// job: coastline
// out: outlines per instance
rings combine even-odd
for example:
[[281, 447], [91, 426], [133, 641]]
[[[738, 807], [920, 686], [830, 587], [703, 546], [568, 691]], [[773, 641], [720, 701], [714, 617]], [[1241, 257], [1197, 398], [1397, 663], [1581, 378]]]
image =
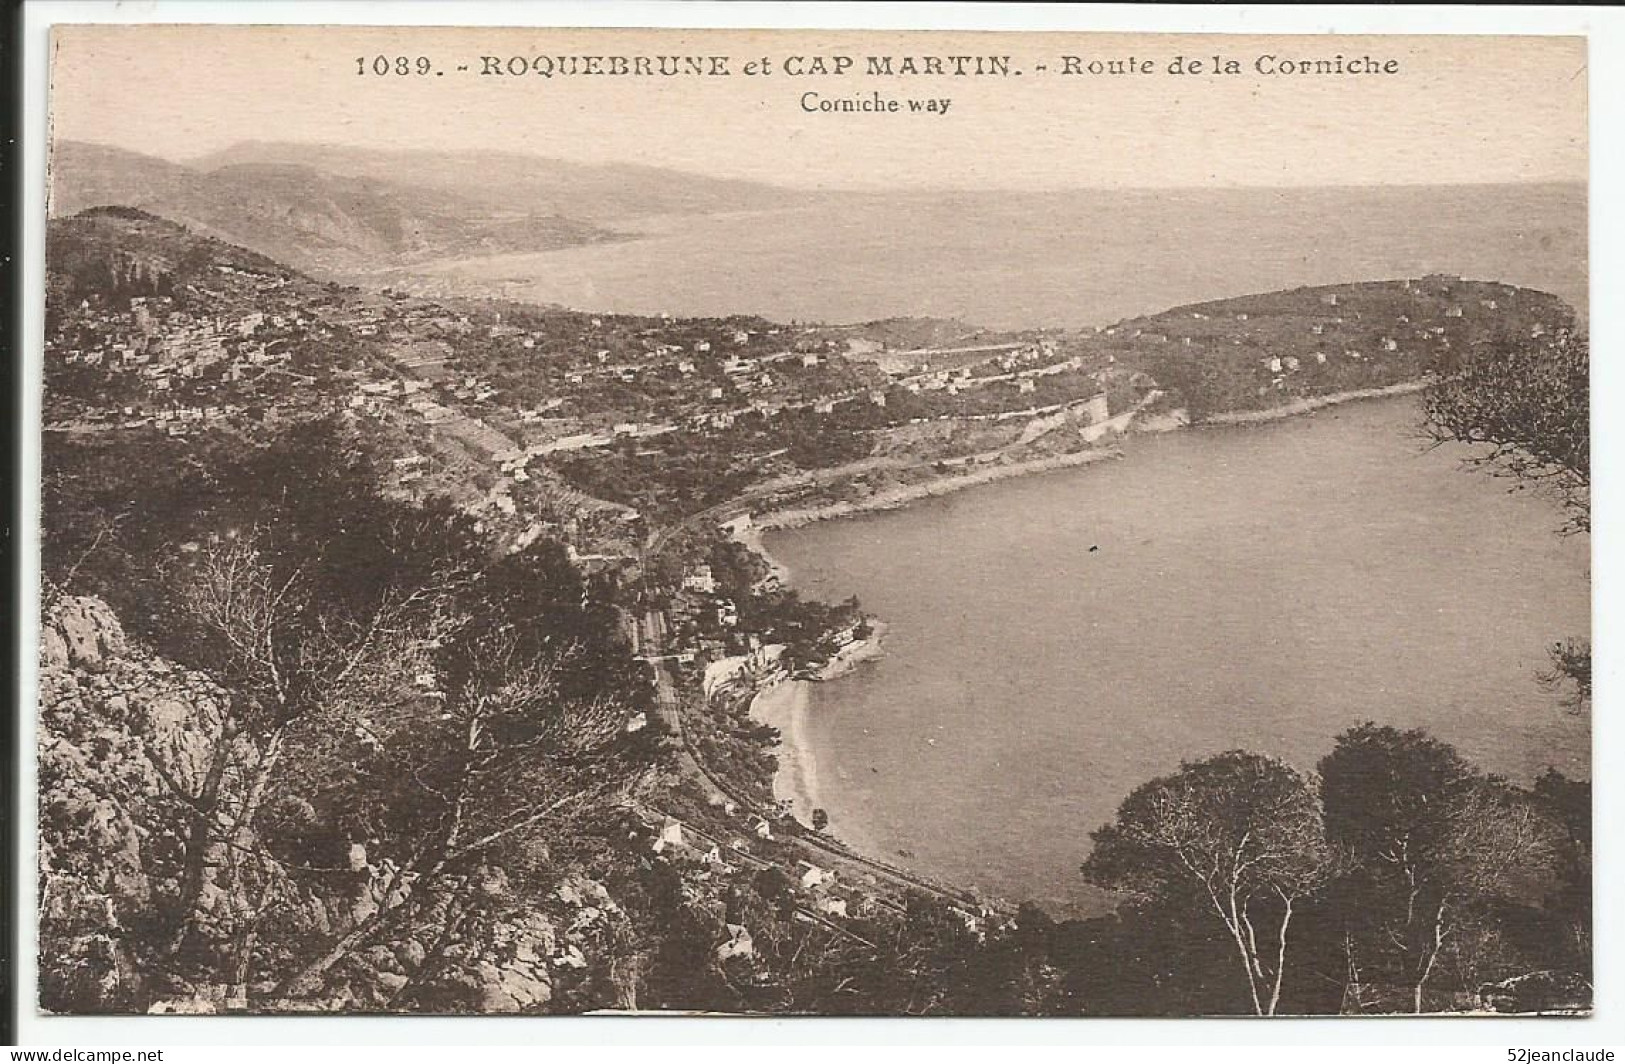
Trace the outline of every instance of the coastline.
[[886, 623], [872, 617], [866, 619], [871, 631], [868, 637], [854, 641], [837, 651], [811, 678], [819, 682], [836, 679], [849, 673], [865, 662], [877, 659], [883, 654], [883, 641], [888, 630]]
[[752, 518], [755, 527], [762, 531], [789, 529], [820, 521], [898, 509], [918, 500], [948, 495], [972, 487], [1036, 473], [1082, 466], [1122, 456], [1115, 448], [1077, 452], [992, 466], [969, 473], [937, 477], [915, 484], [896, 487], [862, 500], [837, 502], [816, 506], [770, 511]]
[[[767, 511], [753, 516], [751, 527], [734, 537], [761, 556], [783, 583], [790, 583], [789, 571], [768, 553], [762, 543], [762, 532], [798, 528], [815, 522], [899, 509], [922, 499], [941, 497], [981, 485], [1044, 472], [1084, 466], [1124, 456], [1117, 448], [1102, 448], [994, 465], [970, 472], [933, 477], [919, 483], [892, 488], [865, 499]], [[1415, 394], [1429, 386], [1426, 380], [1413, 380], [1387, 386], [1302, 398], [1268, 409], [1215, 414], [1193, 423], [1179, 413], [1130, 420], [1123, 425], [1121, 434], [1158, 433], [1216, 426], [1239, 426], [1272, 423], [1345, 403]]]
[[749, 713], [752, 718], [777, 729], [780, 737], [775, 749], [778, 764], [772, 787], [774, 799], [790, 802], [792, 814], [804, 823], [811, 824], [813, 810], [820, 807], [816, 756], [810, 745], [807, 729], [813, 684], [844, 676], [865, 662], [882, 656], [886, 624], [871, 619], [871, 634], [842, 648], [810, 676], [786, 678], [759, 688], [752, 696]]
[[1415, 380], [1377, 388], [1363, 389], [1299, 399], [1277, 407], [1254, 411], [1239, 411], [1212, 415], [1196, 423], [1196, 427], [1212, 425], [1247, 425], [1273, 422], [1313, 412], [1328, 407], [1361, 400], [1393, 397], [1418, 393], [1428, 386], [1428, 380]]
[[807, 722], [812, 680], [788, 679], [759, 690], [753, 697], [750, 708], [751, 717], [778, 730], [780, 737], [775, 752], [778, 764], [772, 788], [775, 799], [789, 802], [792, 814], [804, 823], [810, 823], [813, 809], [819, 808], [817, 768], [807, 737]]
[[791, 580], [791, 571], [769, 552], [765, 545], [763, 537], [764, 528], [755, 519], [734, 528], [730, 534], [730, 538], [744, 547], [763, 561], [768, 569], [768, 579], [775, 580], [782, 585], [788, 585]]

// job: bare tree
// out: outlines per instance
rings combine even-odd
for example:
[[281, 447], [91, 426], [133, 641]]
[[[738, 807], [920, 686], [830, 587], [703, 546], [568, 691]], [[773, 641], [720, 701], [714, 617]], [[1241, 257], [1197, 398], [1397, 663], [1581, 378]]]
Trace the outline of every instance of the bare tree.
[[1318, 802], [1306, 779], [1281, 761], [1250, 753], [1235, 751], [1183, 765], [1178, 773], [1143, 784], [1122, 803], [1115, 822], [1092, 833], [1096, 846], [1082, 870], [1099, 885], [1145, 897], [1176, 897], [1194, 887], [1194, 896], [1217, 916], [1234, 945], [1252, 1008], [1259, 1015], [1273, 1015], [1280, 1003], [1292, 921], [1299, 904], [1320, 889], [1335, 873], [1335, 857], [1325, 841]]
[[[447, 587], [384, 588], [366, 610], [356, 613], [323, 608], [305, 565], [280, 570], [266, 558], [256, 529], [212, 539], [174, 572], [176, 620], [187, 628], [193, 663], [229, 692], [201, 786], [190, 792], [174, 780], [192, 813], [174, 919], [164, 952], [178, 954], [196, 925], [201, 901], [210, 885], [241, 899], [244, 885], [216, 882], [264, 863], [242, 860], [244, 851], [253, 851], [252, 828], [285, 755], [290, 734], [317, 718], [330, 719], [357, 705], [400, 700], [402, 665], [409, 665], [418, 635], [415, 618]], [[263, 905], [239, 905], [240, 915], [260, 910]], [[247, 949], [253, 937], [237, 930]]]
[[379, 936], [445, 922], [435, 907], [444, 896], [465, 892], [485, 867], [503, 867], [516, 848], [558, 840], [578, 822], [622, 805], [639, 778], [632, 764], [617, 759], [616, 750], [630, 710], [608, 698], [573, 699], [560, 694], [560, 681], [578, 650], [568, 643], [557, 652], [529, 650], [511, 627], [472, 635], [462, 626], [447, 640], [462, 658], [454, 670], [460, 678], [445, 691], [420, 692], [417, 698], [384, 714], [362, 704], [324, 732], [336, 740], [321, 758], [302, 758], [302, 788], [337, 790], [353, 801], [347, 815], [366, 824], [373, 849], [368, 859], [385, 871], [376, 907], [310, 955], [275, 989], [272, 1005], [285, 1005], [314, 991], [327, 971]]
[[1558, 491], [1575, 530], [1589, 530], [1590, 447], [1589, 428], [1589, 338], [1563, 329], [1556, 336], [1480, 344], [1453, 371], [1439, 376], [1424, 396], [1426, 429], [1435, 440], [1466, 443], [1475, 447], [1473, 459], [1525, 481], [1550, 485]]

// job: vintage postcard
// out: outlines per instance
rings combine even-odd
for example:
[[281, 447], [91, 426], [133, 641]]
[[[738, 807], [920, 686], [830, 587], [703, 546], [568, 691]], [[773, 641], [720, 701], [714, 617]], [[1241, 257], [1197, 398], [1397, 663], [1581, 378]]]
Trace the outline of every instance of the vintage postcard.
[[564, 1014], [628, 1012], [885, 1017], [1584, 1014], [1592, 1009], [1587, 40], [1562, 36], [1262, 36], [1029, 32], [57, 25], [51, 34], [38, 721], [38, 1011], [53, 1014]]

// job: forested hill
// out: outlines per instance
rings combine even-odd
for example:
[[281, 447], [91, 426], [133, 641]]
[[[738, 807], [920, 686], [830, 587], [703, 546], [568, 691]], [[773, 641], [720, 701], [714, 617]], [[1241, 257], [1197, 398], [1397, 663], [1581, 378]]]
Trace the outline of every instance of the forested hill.
[[[312, 292], [317, 287], [283, 264], [257, 252], [198, 234], [173, 221], [135, 208], [111, 206], [90, 209], [70, 218], [52, 220], [47, 226], [47, 304], [51, 309], [62, 310], [62, 302], [90, 296], [127, 300], [131, 296], [169, 295], [184, 298], [204, 287], [221, 295], [251, 295], [255, 288], [252, 279], [278, 284], [305, 281]], [[251, 280], [235, 280], [245, 274], [252, 275]]]
[[1179, 307], [1098, 330], [1097, 343], [1148, 371], [1164, 387], [1184, 401], [1193, 416], [1263, 409], [1295, 399], [1415, 380], [1432, 371], [1448, 371], [1481, 345], [1525, 341], [1574, 327], [1575, 310], [1550, 293], [1493, 282], [1437, 274], [1417, 278], [1340, 284], [1245, 295]]

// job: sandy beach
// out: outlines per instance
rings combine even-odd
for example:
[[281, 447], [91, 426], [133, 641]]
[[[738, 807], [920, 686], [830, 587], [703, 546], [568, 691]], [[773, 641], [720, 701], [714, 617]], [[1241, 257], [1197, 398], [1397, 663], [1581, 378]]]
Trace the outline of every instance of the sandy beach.
[[758, 524], [753, 523], [742, 528], [735, 529], [731, 534], [731, 538], [758, 556], [768, 567], [768, 576], [783, 585], [789, 586], [791, 579], [791, 574], [785, 566], [772, 556], [764, 544], [763, 535], [764, 528]]
[[779, 766], [772, 786], [775, 799], [791, 801], [793, 814], [804, 823], [810, 823], [813, 809], [818, 808], [817, 767], [807, 739], [806, 727], [810, 701], [810, 681], [788, 680], [763, 689], [756, 694], [751, 705], [752, 718], [778, 729], [781, 738], [775, 752]]

